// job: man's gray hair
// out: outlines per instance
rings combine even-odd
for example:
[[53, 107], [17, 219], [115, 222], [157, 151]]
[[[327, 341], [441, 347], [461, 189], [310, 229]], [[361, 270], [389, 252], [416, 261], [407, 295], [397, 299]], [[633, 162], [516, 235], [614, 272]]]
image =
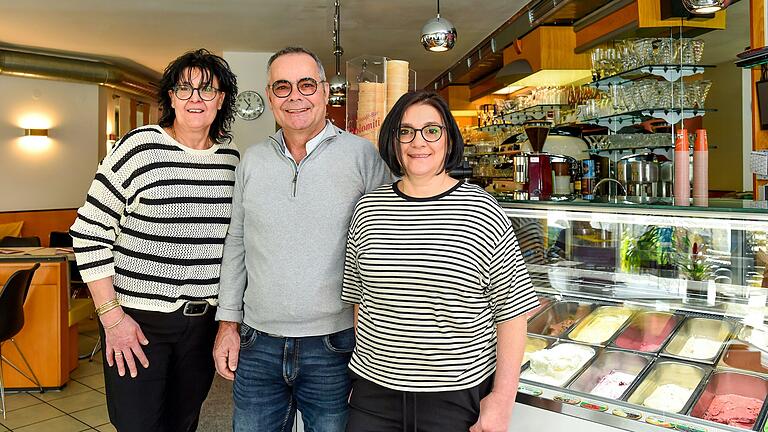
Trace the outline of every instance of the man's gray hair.
[[321, 81], [326, 81], [326, 76], [325, 71], [321, 61], [317, 55], [310, 51], [302, 47], [298, 46], [290, 46], [282, 49], [273, 54], [269, 59], [267, 65], [267, 72], [269, 75], [270, 68], [273, 62], [278, 58], [285, 55], [294, 54], [304, 54], [308, 55], [313, 58], [316, 63]]

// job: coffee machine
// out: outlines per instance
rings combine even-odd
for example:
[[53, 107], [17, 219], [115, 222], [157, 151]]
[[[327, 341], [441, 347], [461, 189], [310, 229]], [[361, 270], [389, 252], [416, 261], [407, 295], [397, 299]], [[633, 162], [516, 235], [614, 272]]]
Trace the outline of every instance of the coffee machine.
[[552, 123], [546, 120], [528, 120], [523, 125], [524, 129], [533, 150], [533, 152], [527, 155], [528, 167], [527, 166], [528, 180], [528, 196], [530, 200], [550, 200], [553, 191], [552, 178], [551, 155], [542, 152], [543, 147], [549, 133]]

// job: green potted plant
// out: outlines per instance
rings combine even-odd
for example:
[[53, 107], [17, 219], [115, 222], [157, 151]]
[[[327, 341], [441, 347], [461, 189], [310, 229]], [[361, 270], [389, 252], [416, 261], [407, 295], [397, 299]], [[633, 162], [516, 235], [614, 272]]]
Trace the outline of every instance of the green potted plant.
[[649, 226], [640, 236], [624, 235], [621, 246], [622, 252], [622, 268], [627, 272], [652, 273], [667, 277], [676, 277], [676, 269], [672, 252], [675, 248], [676, 244], [673, 228], [669, 227]]
[[696, 242], [691, 246], [688, 237], [683, 238], [683, 245], [686, 252], [681, 255], [678, 264], [678, 268], [681, 274], [688, 281], [686, 291], [688, 299], [707, 299], [707, 294], [708, 282], [713, 273], [713, 268], [711, 264], [707, 262], [705, 251], [705, 247]]

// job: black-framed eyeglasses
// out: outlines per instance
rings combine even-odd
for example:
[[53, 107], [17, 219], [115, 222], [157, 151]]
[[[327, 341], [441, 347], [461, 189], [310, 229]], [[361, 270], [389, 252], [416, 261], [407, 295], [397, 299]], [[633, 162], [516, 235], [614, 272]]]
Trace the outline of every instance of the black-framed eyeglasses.
[[195, 91], [197, 91], [200, 98], [205, 101], [210, 101], [215, 99], [220, 90], [210, 85], [196, 88], [189, 85], [180, 84], [174, 87], [173, 90], [176, 97], [181, 100], [186, 100], [190, 99]]
[[397, 138], [400, 143], [411, 143], [416, 137], [416, 132], [419, 131], [423, 139], [428, 142], [437, 142], [442, 136], [445, 126], [439, 125], [428, 125], [418, 129], [407, 126], [401, 126], [397, 131]]
[[[300, 79], [296, 83], [297, 89], [302, 96], [310, 96], [316, 93], [320, 82], [321, 83], [325, 82], [324, 80], [319, 82], [312, 78], [309, 77]], [[275, 96], [279, 98], [286, 98], [293, 92], [293, 83], [287, 80], [276, 80], [271, 86], [272, 91]]]

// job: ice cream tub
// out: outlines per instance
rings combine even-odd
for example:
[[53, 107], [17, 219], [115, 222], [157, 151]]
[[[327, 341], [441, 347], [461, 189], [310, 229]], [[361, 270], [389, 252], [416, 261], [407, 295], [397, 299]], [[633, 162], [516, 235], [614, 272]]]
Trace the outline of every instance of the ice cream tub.
[[672, 337], [662, 351], [662, 355], [710, 364], [714, 364], [719, 357], [724, 347], [724, 343], [729, 339], [734, 329], [734, 325], [730, 321], [696, 317], [690, 317], [685, 320]]
[[738, 339], [749, 343], [764, 351], [768, 352], [768, 330], [764, 329], [756, 328], [751, 326], [743, 325], [740, 330], [737, 337]]
[[626, 395], [633, 384], [648, 366], [651, 362], [651, 357], [628, 352], [608, 349], [599, 354], [586, 370], [577, 377], [569, 387], [574, 390], [614, 400], [620, 400]]
[[619, 330], [620, 330], [633, 314], [632, 310], [624, 307], [614, 306], [603, 306], [596, 309], [589, 315], [579, 322], [568, 334], [568, 338], [572, 340], [591, 344], [604, 345], [608, 343]]
[[529, 320], [544, 310], [552, 303], [552, 299], [547, 297], [539, 297], [538, 299], [540, 304], [539, 306], [530, 311], [525, 313], [526, 320]]
[[765, 411], [765, 400], [768, 395], [768, 381], [764, 378], [751, 374], [729, 371], [716, 371], [711, 376], [706, 386], [691, 409], [690, 415], [698, 418], [749, 430], [756, 430]]
[[709, 372], [709, 368], [705, 367], [671, 360], [659, 359], [652, 365], [643, 379], [631, 392], [627, 402], [664, 412], [683, 413], [687, 411], [704, 379]]
[[554, 302], [550, 307], [542, 311], [528, 322], [528, 333], [557, 337], [563, 334], [577, 322], [585, 316], [586, 316], [595, 308], [594, 304], [569, 301]]
[[520, 379], [561, 387], [565, 387], [594, 357], [596, 353], [595, 348], [589, 346], [571, 343], [557, 343], [548, 348], [530, 354], [527, 368], [520, 374]]
[[537, 352], [550, 346], [555, 340], [540, 336], [528, 335], [526, 341], [525, 350], [521, 365], [521, 366], [525, 365], [528, 361], [531, 353]]
[[764, 351], [753, 345], [742, 340], [732, 340], [727, 343], [718, 363], [718, 368], [741, 370], [763, 375], [768, 376], [768, 352]]
[[613, 347], [630, 350], [651, 353], [657, 353], [670, 337], [675, 329], [683, 319], [679, 316], [671, 313], [651, 311], [637, 313], [628, 326], [624, 328], [612, 343]]

